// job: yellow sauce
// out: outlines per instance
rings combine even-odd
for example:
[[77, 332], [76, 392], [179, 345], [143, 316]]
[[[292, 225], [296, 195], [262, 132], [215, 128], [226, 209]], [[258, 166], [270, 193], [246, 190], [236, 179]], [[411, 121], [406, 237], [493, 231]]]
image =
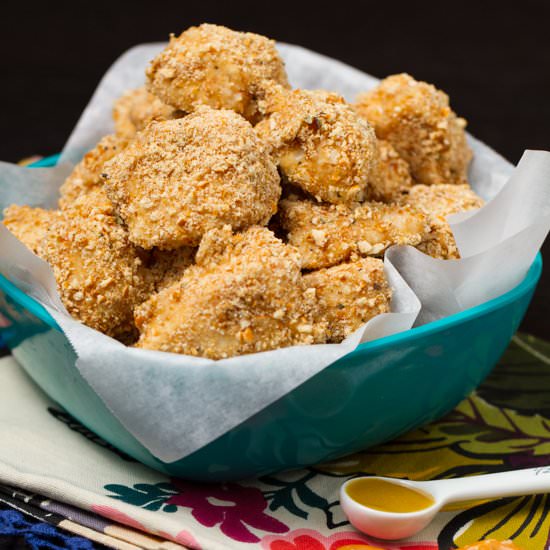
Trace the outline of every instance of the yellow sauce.
[[379, 511], [398, 513], [409, 513], [419, 511], [428, 508], [434, 504], [434, 500], [429, 496], [419, 491], [390, 482], [383, 480], [364, 477], [366, 478], [360, 478], [352, 482], [346, 487], [346, 491], [351, 498], [360, 504]]

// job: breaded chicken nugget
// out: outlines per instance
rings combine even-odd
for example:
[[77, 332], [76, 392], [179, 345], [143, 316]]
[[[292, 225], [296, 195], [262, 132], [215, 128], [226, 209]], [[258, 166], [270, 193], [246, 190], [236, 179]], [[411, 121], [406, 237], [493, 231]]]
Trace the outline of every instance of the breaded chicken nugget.
[[205, 24], [187, 29], [177, 38], [171, 35], [169, 44], [157, 57], [152, 60], [146, 71], [148, 82], [148, 89], [165, 103], [186, 112], [191, 112], [199, 105], [208, 105], [214, 108], [234, 110], [252, 122], [258, 120], [257, 94], [273, 83], [288, 87], [284, 64], [275, 47], [275, 42], [257, 34], [237, 32], [221, 26]]
[[416, 185], [411, 188], [408, 194], [401, 199], [402, 204], [411, 206], [425, 212], [430, 221], [431, 229], [427, 237], [417, 248], [427, 254], [436, 258], [449, 259], [455, 259], [460, 257], [452, 232], [446, 218], [449, 215], [482, 207], [485, 202], [467, 185], [439, 184], [441, 185]]
[[368, 194], [368, 181], [375, 161], [376, 149], [376, 139], [373, 129], [354, 112], [339, 95], [324, 91], [296, 90], [288, 91], [281, 87], [271, 87], [265, 94], [260, 106], [266, 118], [256, 125], [255, 129], [259, 136], [269, 144], [283, 174], [287, 181], [300, 187], [318, 199], [333, 203], [350, 203], [364, 199]]
[[399, 198], [403, 192], [407, 191], [412, 186], [413, 182], [408, 163], [399, 155], [395, 149], [388, 141], [382, 140], [377, 140], [377, 154], [373, 169], [369, 178], [370, 188], [370, 199], [385, 202], [391, 202]]
[[356, 111], [373, 125], [378, 138], [389, 141], [397, 151], [410, 165], [413, 178], [418, 182], [427, 184], [450, 183], [467, 183], [467, 169], [472, 156], [472, 152], [466, 142], [465, 130], [466, 121], [456, 116], [449, 106], [449, 98], [445, 93], [426, 83], [417, 81], [406, 73], [386, 77], [375, 89], [359, 96], [355, 105]]
[[265, 145], [261, 142], [248, 122], [232, 111], [200, 107], [193, 113], [180, 120], [154, 122], [138, 134], [123, 151], [104, 166], [105, 188], [120, 217], [128, 227], [130, 241], [146, 249], [156, 247], [167, 249], [198, 245], [203, 234], [210, 229], [228, 224], [235, 229], [243, 229], [254, 224], [266, 224], [277, 208], [277, 202], [281, 192], [279, 175]]
[[3, 223], [13, 235], [29, 248], [33, 253], [38, 254], [39, 245], [46, 234], [49, 226], [56, 220], [59, 215], [59, 211], [46, 210], [41, 208], [35, 208], [28, 206], [21, 206], [13, 204], [4, 210], [4, 216]]
[[304, 275], [305, 286], [315, 289], [320, 309], [321, 318], [328, 323], [327, 333], [329, 342], [340, 342], [373, 317], [390, 311], [391, 289], [385, 276], [383, 262], [375, 258], [361, 258], [356, 261], [318, 270]]
[[426, 236], [429, 230], [426, 214], [409, 206], [388, 205], [374, 202], [364, 203], [351, 208], [344, 205], [327, 205], [305, 200], [285, 199], [280, 202], [280, 219], [282, 227], [288, 232], [288, 242], [297, 248], [301, 256], [303, 269], [315, 269], [335, 265], [358, 256], [380, 256], [392, 244], [417, 246]]
[[170, 106], [165, 104], [155, 96], [147, 91], [145, 87], [129, 90], [116, 101], [113, 108], [113, 117], [117, 136], [126, 140], [133, 138], [136, 133], [144, 128], [153, 120], [166, 120], [183, 117], [184, 113], [175, 109]]
[[185, 246], [174, 250], [165, 250], [153, 249], [148, 260], [146, 270], [148, 276], [151, 280], [152, 286], [156, 292], [172, 284], [181, 279], [185, 270], [194, 263], [196, 248]]
[[82, 204], [81, 200], [88, 201], [89, 196], [83, 196], [73, 208], [68, 208], [60, 213], [58, 218], [50, 227], [39, 247], [39, 254], [52, 266], [62, 301], [70, 314], [88, 326], [126, 342], [137, 332], [133, 323], [133, 308], [149, 296], [150, 290], [146, 285], [141, 261], [135, 248], [128, 240], [126, 232], [116, 221], [115, 217], [105, 211], [102, 205], [97, 207], [90, 203]]
[[227, 226], [206, 233], [197, 253], [196, 265], [189, 267], [178, 282], [154, 295], [136, 310], [135, 317], [140, 333], [137, 347], [218, 359], [299, 344], [310, 344], [325, 340], [324, 327], [314, 323], [315, 304], [314, 292], [306, 289], [301, 275], [299, 259], [296, 250], [282, 243], [266, 228], [255, 226], [242, 233], [231, 234], [231, 229]]
[[74, 201], [91, 190], [97, 187], [102, 187], [103, 183], [101, 179], [101, 175], [104, 163], [112, 158], [126, 146], [126, 140], [114, 135], [108, 135], [101, 139], [99, 143], [83, 157], [80, 163], [76, 165], [72, 172], [61, 186], [60, 190], [59, 208], [64, 209], [70, 207]]

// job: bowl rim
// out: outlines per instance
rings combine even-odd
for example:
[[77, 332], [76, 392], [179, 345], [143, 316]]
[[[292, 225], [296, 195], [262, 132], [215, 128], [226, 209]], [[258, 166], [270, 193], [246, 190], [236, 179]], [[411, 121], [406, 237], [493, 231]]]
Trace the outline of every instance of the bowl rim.
[[[427, 336], [433, 333], [452, 328], [457, 325], [479, 317], [501, 308], [523, 296], [534, 289], [541, 275], [543, 263], [541, 253], [539, 252], [522, 281], [508, 292], [481, 304], [438, 320], [394, 334], [359, 344], [356, 349], [345, 356], [347, 358], [360, 354], [403, 343], [421, 336]], [[61, 332], [61, 328], [41, 304], [21, 290], [0, 272], [0, 290], [5, 292], [20, 305], [49, 326]], [[60, 155], [55, 155], [38, 160], [28, 167], [53, 167], [57, 162]]]

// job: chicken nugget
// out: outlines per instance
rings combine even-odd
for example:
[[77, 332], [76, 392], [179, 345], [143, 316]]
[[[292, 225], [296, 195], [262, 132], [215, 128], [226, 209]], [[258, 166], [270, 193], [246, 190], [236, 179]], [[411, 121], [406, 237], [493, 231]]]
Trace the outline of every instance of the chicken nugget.
[[299, 344], [310, 344], [325, 340], [324, 326], [314, 323], [316, 306], [313, 291], [306, 288], [300, 270], [299, 258], [296, 250], [280, 241], [266, 228], [254, 226], [242, 233], [232, 234], [229, 226], [207, 232], [197, 252], [196, 265], [189, 267], [178, 282], [162, 290], [136, 309], [135, 318], [140, 334], [137, 347], [219, 359], [237, 355], [264, 351]]
[[45, 236], [49, 226], [57, 219], [60, 211], [54, 210], [47, 210], [40, 208], [35, 208], [28, 206], [21, 206], [13, 204], [4, 210], [4, 216], [3, 223], [13, 235], [29, 248], [33, 253], [38, 254], [39, 244]]
[[51, 224], [39, 247], [39, 253], [52, 267], [62, 301], [70, 314], [88, 326], [126, 342], [137, 334], [133, 320], [133, 309], [151, 294], [145, 281], [142, 263], [135, 248], [128, 239], [125, 231], [116, 221], [114, 216], [91, 204], [82, 204], [81, 200], [88, 200], [86, 195], [79, 200], [74, 208], [68, 208], [60, 213], [55, 222]]
[[359, 256], [380, 256], [390, 246], [395, 244], [416, 246], [424, 240], [429, 231], [426, 215], [410, 206], [369, 202], [354, 206], [318, 204], [312, 201], [292, 199], [281, 200], [279, 217], [282, 226], [288, 233], [288, 243], [298, 248], [304, 269], [315, 269], [332, 266]]
[[129, 90], [116, 101], [113, 108], [113, 117], [115, 125], [116, 135], [125, 140], [133, 138], [136, 133], [144, 128], [153, 120], [166, 120], [183, 117], [184, 113], [170, 106], [165, 104], [159, 99], [148, 91], [144, 86], [140, 88]]
[[92, 189], [103, 186], [101, 175], [104, 163], [111, 159], [125, 147], [127, 142], [116, 135], [108, 135], [101, 139], [99, 143], [83, 157], [80, 163], [76, 165], [72, 172], [61, 186], [59, 190], [60, 192], [59, 207], [63, 209], [71, 207], [72, 203], [81, 196], [87, 193]]
[[320, 309], [321, 319], [328, 322], [327, 333], [329, 342], [340, 342], [373, 317], [390, 311], [391, 289], [385, 276], [383, 262], [379, 259], [368, 257], [361, 258], [356, 261], [314, 271], [304, 275], [304, 280], [307, 287], [315, 289]]
[[84, 217], [101, 214], [115, 217], [115, 210], [113, 205], [102, 186], [97, 186], [92, 188], [86, 193], [78, 197], [72, 202], [66, 205], [62, 210], [63, 211], [71, 210], [73, 215], [77, 214]]
[[119, 215], [128, 228], [130, 241], [146, 249], [157, 247], [165, 250], [198, 245], [203, 234], [210, 229], [228, 224], [235, 229], [242, 229], [255, 224], [265, 225], [276, 211], [281, 190], [279, 175], [265, 145], [260, 140], [249, 123], [233, 111], [212, 109], [204, 106], [182, 119], [154, 122], [138, 134], [123, 151], [104, 166], [105, 188]]
[[374, 165], [369, 179], [370, 187], [370, 199], [385, 202], [391, 202], [396, 200], [414, 184], [410, 172], [409, 164], [400, 156], [392, 145], [387, 140], [377, 140], [377, 153]]
[[424, 82], [417, 81], [408, 74], [399, 74], [387, 77], [374, 89], [359, 96], [355, 105], [356, 111], [373, 125], [378, 138], [389, 141], [400, 155], [409, 163], [413, 177], [417, 182], [427, 184], [450, 183], [466, 183], [468, 166], [473, 154], [467, 143], [465, 133], [466, 121], [462, 118], [457, 117], [450, 107], [448, 95], [433, 86]]
[[432, 257], [444, 259], [456, 259], [460, 257], [451, 229], [446, 219], [448, 215], [479, 208], [483, 206], [484, 202], [468, 185], [444, 184], [437, 185], [414, 185], [401, 200], [402, 204], [411, 206], [425, 212], [429, 219], [431, 229], [426, 238], [417, 248]]
[[352, 110], [339, 95], [324, 91], [296, 90], [288, 91], [281, 87], [273, 87], [265, 93], [260, 106], [266, 118], [256, 125], [255, 129], [259, 136], [269, 144], [283, 174], [288, 182], [298, 186], [320, 200], [335, 203], [350, 203], [364, 199], [368, 194], [368, 181], [375, 162], [376, 150], [376, 139], [373, 129]]
[[222, 26], [203, 24], [197, 27], [191, 27], [177, 37], [171, 35], [169, 45], [151, 61], [146, 71], [148, 89], [165, 103], [186, 112], [192, 112], [199, 105], [206, 105], [220, 109], [231, 109], [253, 122], [257, 121], [259, 115], [256, 96], [266, 87], [274, 83], [289, 87], [283, 62], [276, 49], [275, 42], [257, 34], [237, 32]]
[[147, 263], [147, 273], [151, 280], [153, 288], [158, 291], [174, 283], [180, 279], [186, 269], [194, 263], [196, 248], [186, 246], [173, 250], [165, 250], [153, 249]]

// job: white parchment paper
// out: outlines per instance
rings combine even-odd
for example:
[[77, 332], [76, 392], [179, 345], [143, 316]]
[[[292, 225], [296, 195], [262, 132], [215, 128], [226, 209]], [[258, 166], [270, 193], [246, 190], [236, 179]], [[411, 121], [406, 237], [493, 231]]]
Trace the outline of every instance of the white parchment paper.
[[[153, 455], [166, 462], [178, 460], [201, 448], [270, 404], [354, 349], [360, 343], [405, 330], [413, 325], [451, 314], [505, 292], [517, 284], [525, 274], [550, 227], [550, 153], [528, 152], [515, 172], [510, 164], [489, 148], [472, 138], [471, 142], [475, 155], [470, 174], [474, 189], [486, 199], [497, 197], [477, 213], [455, 216], [453, 227], [463, 259], [458, 261], [435, 260], [409, 247], [396, 247], [387, 252], [385, 264], [386, 272], [394, 291], [392, 312], [373, 319], [340, 344], [294, 347], [218, 361], [130, 348], [71, 319], [61, 304], [50, 267], [30, 252], [4, 228], [0, 226], [0, 270], [21, 288], [39, 300], [54, 317], [72, 344], [78, 356], [77, 366], [84, 377], [118, 419]], [[107, 72], [64, 148], [60, 166], [50, 169], [26, 169], [0, 162], [0, 204], [2, 208], [12, 203], [53, 206], [59, 186], [73, 164], [103, 136], [114, 131], [111, 116], [112, 102], [126, 90], [141, 85], [146, 64], [164, 45], [158, 44], [137, 46], [125, 53]], [[358, 93], [376, 86], [376, 79], [341, 63], [296, 46], [280, 44], [279, 48], [286, 62], [291, 84], [296, 87], [331, 89], [352, 101]]]

